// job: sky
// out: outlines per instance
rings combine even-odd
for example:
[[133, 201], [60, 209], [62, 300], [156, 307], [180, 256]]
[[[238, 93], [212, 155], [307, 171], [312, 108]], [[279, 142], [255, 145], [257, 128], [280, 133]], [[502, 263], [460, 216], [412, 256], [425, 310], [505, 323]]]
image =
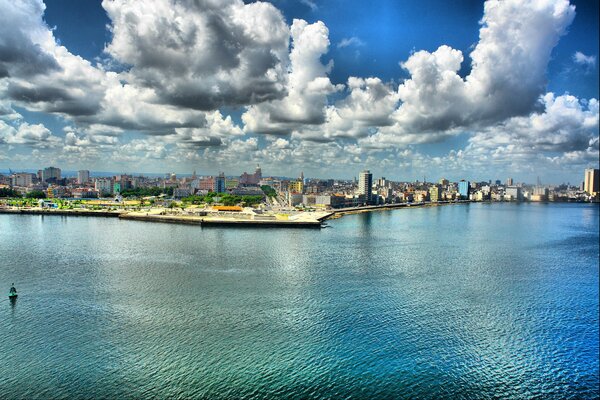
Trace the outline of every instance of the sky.
[[584, 169], [599, 166], [598, 2], [561, 0], [447, 1], [274, 0], [268, 3], [236, 0], [154, 1], [0, 0], [0, 170], [37, 169], [52, 165], [67, 170], [113, 171], [135, 173], [164, 172], [237, 175], [261, 165], [264, 175], [333, 178], [354, 178], [364, 168], [393, 180], [504, 180], [510, 176], [518, 181], [580, 184]]

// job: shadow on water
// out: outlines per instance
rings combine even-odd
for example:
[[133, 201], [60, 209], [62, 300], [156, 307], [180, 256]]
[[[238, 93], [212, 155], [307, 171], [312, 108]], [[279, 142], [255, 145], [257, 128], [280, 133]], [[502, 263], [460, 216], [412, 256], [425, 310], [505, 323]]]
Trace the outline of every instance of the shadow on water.
[[13, 316], [15, 311], [17, 300], [17, 298], [12, 297], [8, 299], [11, 306], [11, 313]]

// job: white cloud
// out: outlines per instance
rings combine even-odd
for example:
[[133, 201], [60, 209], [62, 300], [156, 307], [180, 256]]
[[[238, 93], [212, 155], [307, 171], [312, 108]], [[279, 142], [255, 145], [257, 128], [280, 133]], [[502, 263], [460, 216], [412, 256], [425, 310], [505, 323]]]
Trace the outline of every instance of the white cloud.
[[344, 38], [337, 44], [337, 48], [343, 48], [353, 46], [354, 46], [358, 47], [366, 45], [364, 44], [366, 43], [357, 37], [353, 36], [349, 38]]
[[327, 76], [333, 66], [332, 62], [324, 65], [320, 61], [321, 56], [327, 53], [329, 45], [328, 28], [320, 21], [310, 24], [303, 20], [295, 19], [291, 27], [292, 43], [289, 71], [286, 84], [287, 96], [280, 100], [276, 100], [249, 107], [242, 117], [246, 132], [281, 134], [288, 134], [293, 130], [303, 125], [317, 125], [323, 123], [325, 119], [324, 108], [327, 102], [327, 95], [331, 94], [342, 89], [343, 85], [333, 85]]
[[[269, 3], [245, 3], [241, 0], [182, 2], [163, 0], [143, 4], [132, 0], [105, 0], [103, 4], [111, 21], [112, 40], [105, 46], [109, 61], [95, 65], [63, 48], [43, 21], [44, 4], [40, 0], [0, 1], [0, 129], [0, 143], [7, 146], [40, 147], [62, 159], [108, 160], [123, 163], [175, 163], [195, 162], [216, 165], [261, 162], [272, 167], [304, 163], [331, 170], [334, 165], [373, 163], [386, 168], [446, 165], [457, 169], [524, 163], [555, 166], [564, 163], [577, 166], [598, 152], [598, 101], [585, 101], [566, 95], [545, 94], [546, 70], [552, 50], [573, 20], [574, 8], [565, 0], [524, 1], [510, 0], [485, 2], [478, 43], [468, 57], [444, 44], [434, 51], [416, 51], [400, 64], [410, 76], [398, 85], [373, 77], [349, 77], [345, 85], [334, 85], [329, 78], [334, 63], [325, 61], [330, 45], [328, 28], [320, 21], [311, 24], [297, 19], [288, 27], [280, 11]], [[468, 146], [442, 157], [430, 157], [411, 150], [412, 145], [440, 141], [465, 132], [473, 132]], [[61, 115], [71, 126], [60, 140], [42, 125], [22, 123], [17, 108]], [[572, 62], [590, 69], [596, 66], [596, 56], [575, 52]], [[245, 106], [241, 127], [221, 110]], [[365, 45], [358, 37], [346, 37], [337, 44], [338, 49]], [[124, 72], [110, 72], [112, 63], [124, 67]], [[260, 140], [246, 135], [269, 133]]]
[[106, 51], [119, 62], [131, 66], [129, 77], [131, 82], [154, 89], [161, 102], [177, 106], [202, 110], [213, 110], [224, 105], [246, 105], [280, 97], [284, 94], [281, 81], [285, 72], [281, 64], [286, 62], [289, 36], [289, 30], [280, 11], [268, 3], [257, 3], [245, 4], [240, 0], [185, 2], [166, 0], [153, 1], [152, 6], [138, 1], [120, 0], [104, 0], [103, 5], [111, 20], [112, 41], [107, 45]]
[[4, 143], [11, 145], [25, 145], [29, 147], [35, 147], [44, 148], [57, 146], [60, 141], [60, 139], [55, 136], [42, 124], [30, 124], [26, 122], [19, 123], [16, 127], [8, 124], [0, 119], [0, 144]]
[[313, 12], [318, 10], [318, 6], [317, 5], [314, 1], [310, 0], [300, 0], [301, 3], [309, 7]]
[[575, 63], [583, 66], [589, 68], [594, 68], [596, 65], [596, 56], [591, 55], [589, 56], [579, 51], [575, 52], [572, 58]]

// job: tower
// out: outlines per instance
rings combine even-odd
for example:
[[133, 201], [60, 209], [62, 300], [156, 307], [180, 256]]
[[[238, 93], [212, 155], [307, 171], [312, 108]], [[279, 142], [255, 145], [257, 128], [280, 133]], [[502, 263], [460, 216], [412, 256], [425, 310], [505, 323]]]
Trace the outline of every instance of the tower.
[[367, 203], [371, 203], [372, 193], [372, 175], [369, 170], [365, 170], [360, 173], [359, 177], [358, 190], [359, 194], [364, 196]]

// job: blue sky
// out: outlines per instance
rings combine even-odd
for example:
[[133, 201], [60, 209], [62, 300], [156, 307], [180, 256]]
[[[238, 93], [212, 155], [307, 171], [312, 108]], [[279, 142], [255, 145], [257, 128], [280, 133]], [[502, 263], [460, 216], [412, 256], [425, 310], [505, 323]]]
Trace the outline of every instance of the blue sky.
[[53, 164], [69, 170], [79, 169], [154, 172], [164, 171], [238, 174], [260, 162], [266, 174], [295, 176], [302, 170], [307, 176], [351, 178], [363, 169], [397, 180], [450, 178], [483, 180], [513, 177], [518, 180], [579, 183], [584, 168], [598, 166], [598, 3], [593, 1], [492, 2], [468, 1], [373, 2], [351, 1], [273, 1], [269, 4], [205, 1], [196, 6], [164, 0], [154, 2], [104, 1], [27, 0], [19, 7], [12, 2], [0, 0], [7, 11], [0, 21], [0, 115], [0, 169], [38, 168]]

